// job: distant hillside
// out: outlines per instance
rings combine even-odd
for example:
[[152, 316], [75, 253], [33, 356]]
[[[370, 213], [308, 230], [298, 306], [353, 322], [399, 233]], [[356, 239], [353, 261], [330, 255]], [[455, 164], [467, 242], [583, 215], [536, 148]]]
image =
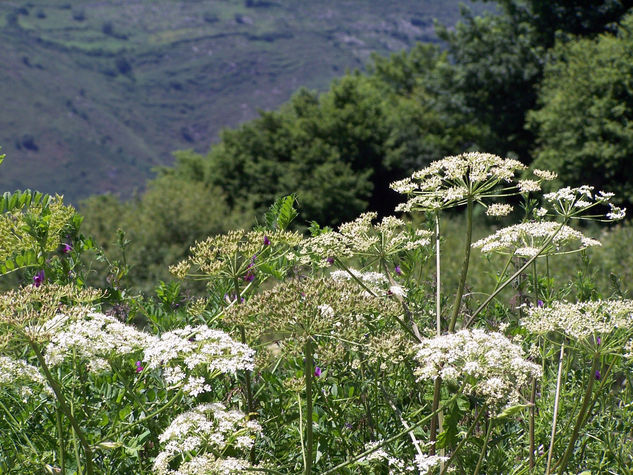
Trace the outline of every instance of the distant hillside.
[[172, 150], [190, 148], [205, 152], [222, 127], [229, 127], [254, 117], [259, 109], [271, 109], [286, 101], [299, 86], [323, 90], [331, 79], [350, 69], [362, 67], [372, 51], [384, 54], [409, 47], [417, 41], [435, 41], [433, 18], [450, 25], [459, 19], [458, 0], [324, 0], [304, 2], [293, 0], [187, 0], [131, 0], [85, 1], [54, 0], [10, 1], [0, 1], [0, 145], [8, 156], [0, 171], [0, 190], [31, 187], [47, 192], [62, 192], [71, 202], [95, 193], [118, 192], [125, 196], [142, 187], [153, 166], [169, 164]]

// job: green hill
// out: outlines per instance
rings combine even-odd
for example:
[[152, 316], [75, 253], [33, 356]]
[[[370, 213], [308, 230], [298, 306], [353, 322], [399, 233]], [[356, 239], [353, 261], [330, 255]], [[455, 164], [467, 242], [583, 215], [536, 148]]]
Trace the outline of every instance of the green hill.
[[407, 48], [417, 41], [435, 41], [433, 18], [444, 24], [454, 24], [459, 16], [458, 0], [392, 1], [325, 1], [313, 2], [248, 0], [216, 1], [131, 0], [89, 1], [36, 0], [28, 1], [1, 1], [0, 6], [0, 102], [0, 144], [8, 155], [0, 175], [1, 189], [32, 188], [64, 194], [71, 202], [95, 193], [116, 192], [125, 196], [143, 186], [153, 167], [170, 163], [172, 150], [190, 148], [204, 152], [222, 129], [255, 117], [258, 109], [276, 108], [301, 86], [319, 90], [326, 89], [330, 80], [348, 69], [361, 68], [372, 51], [385, 54]]

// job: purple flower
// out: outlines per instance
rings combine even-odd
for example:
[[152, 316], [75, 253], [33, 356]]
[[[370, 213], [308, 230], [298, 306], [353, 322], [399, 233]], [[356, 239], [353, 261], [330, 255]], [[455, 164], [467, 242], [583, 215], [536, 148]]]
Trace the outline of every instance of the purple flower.
[[45, 278], [45, 274], [44, 270], [41, 270], [37, 272], [33, 278], [33, 284], [36, 288], [37, 287], [41, 286], [44, 282]]
[[322, 369], [318, 366], [316, 366], [314, 372], [314, 376], [316, 377], [320, 377], [322, 373]]
[[601, 378], [601, 374], [599, 370], [596, 370], [595, 373], [595, 378], [596, 380], [600, 380]]
[[63, 243], [61, 246], [61, 251], [63, 254], [67, 254], [71, 252], [73, 249], [72, 245], [68, 243]]
[[142, 363], [141, 361], [137, 361], [136, 364], [136, 373], [139, 373], [143, 371]]
[[401, 270], [400, 266], [396, 265], [394, 270], [397, 275], [401, 275], [402, 274], [402, 270]]
[[248, 282], [252, 282], [255, 278], [254, 274], [249, 271], [249, 272], [246, 273], [244, 277], [244, 281]]
[[596, 337], [596, 343], [597, 345], [601, 345], [601, 339], [598, 335], [598, 337]]
[[268, 236], [265, 235], [264, 238], [264, 246], [267, 246], [271, 244], [270, 240], [269, 240]]
[[537, 299], [537, 306], [541, 308], [544, 306], [544, 302], [543, 301], [539, 299], [538, 301]]
[[331, 257], [331, 256], [327, 258], [326, 261], [329, 265], [332, 265], [334, 262], [334, 257]]

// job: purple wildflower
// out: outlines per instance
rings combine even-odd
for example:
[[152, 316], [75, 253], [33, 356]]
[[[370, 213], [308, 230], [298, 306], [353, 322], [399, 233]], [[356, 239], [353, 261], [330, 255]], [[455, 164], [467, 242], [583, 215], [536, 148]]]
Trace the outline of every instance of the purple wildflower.
[[542, 308], [544, 306], [544, 302], [543, 301], [539, 299], [537, 302], [537, 306], [540, 308]]
[[599, 370], [596, 370], [595, 373], [595, 378], [596, 380], [600, 380], [601, 378], [601, 374]]
[[67, 254], [71, 252], [73, 249], [72, 245], [68, 243], [63, 243], [61, 246], [61, 251], [63, 254]]
[[597, 345], [601, 345], [601, 339], [598, 335], [598, 337], [596, 337], [596, 343]]
[[136, 373], [139, 373], [143, 371], [142, 363], [141, 361], [137, 361], [136, 364]]
[[268, 236], [265, 235], [264, 238], [264, 246], [267, 246], [271, 244], [270, 240], [269, 240]]
[[322, 373], [322, 369], [318, 366], [316, 366], [314, 372], [314, 376], [316, 377], [320, 377]]
[[401, 270], [400, 266], [396, 265], [394, 270], [397, 275], [401, 275], [402, 274], [402, 270]]
[[36, 287], [40, 287], [44, 282], [45, 278], [45, 274], [44, 270], [41, 270], [37, 272], [33, 278], [33, 285]]
[[248, 282], [252, 282], [255, 278], [255, 275], [251, 272], [250, 271], [246, 273], [244, 277], [244, 281]]
[[332, 265], [334, 262], [334, 257], [331, 257], [331, 256], [327, 258], [326, 261], [329, 265]]

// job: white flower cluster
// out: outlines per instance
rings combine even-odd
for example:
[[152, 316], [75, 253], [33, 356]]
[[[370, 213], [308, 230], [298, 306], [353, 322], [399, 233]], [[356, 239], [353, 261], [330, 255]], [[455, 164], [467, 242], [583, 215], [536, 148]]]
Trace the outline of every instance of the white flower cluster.
[[629, 330], [633, 329], [633, 300], [604, 300], [590, 302], [572, 303], [557, 301], [545, 307], [533, 307], [529, 308], [527, 317], [522, 320], [522, 324], [530, 333], [543, 334], [550, 332], [557, 332], [578, 340], [600, 335], [607, 335], [617, 329], [624, 329]]
[[332, 279], [339, 282], [344, 281], [348, 281], [352, 279], [350, 272], [359, 280], [365, 284], [380, 286], [385, 285], [389, 282], [387, 277], [382, 273], [370, 271], [368, 272], [362, 272], [350, 267], [349, 272], [341, 270], [335, 270], [330, 275]]
[[[221, 403], [209, 403], [200, 405], [178, 416], [160, 436], [159, 440], [165, 447], [156, 457], [153, 468], [158, 475], [168, 474], [173, 475], [241, 473], [252, 466], [245, 460], [234, 458], [222, 458], [222, 454], [229, 448], [246, 453], [252, 446], [255, 439], [262, 429], [257, 422], [249, 420], [241, 411], [229, 410]], [[177, 470], [170, 469], [170, 462], [177, 457], [186, 457], [186, 453], [192, 457], [184, 461]]]
[[445, 462], [450, 458], [448, 457], [433, 455], [426, 455], [420, 454], [416, 456], [415, 461], [417, 468], [421, 474], [426, 474], [432, 469], [437, 466], [442, 462]]
[[494, 203], [487, 207], [486, 211], [486, 215], [499, 217], [502, 216], [506, 216], [512, 212], [513, 208], [511, 205], [507, 204], [498, 203]]
[[445, 380], [464, 384], [464, 391], [468, 394], [484, 397], [489, 405], [503, 405], [516, 403], [520, 395], [519, 390], [534, 377], [541, 377], [541, 368], [525, 359], [521, 348], [499, 333], [488, 333], [478, 329], [462, 330], [456, 333], [439, 336], [425, 340], [418, 345], [416, 357], [420, 365], [416, 371], [419, 380], [433, 380], [439, 377]]
[[111, 370], [109, 359], [135, 353], [142, 354], [146, 369], [164, 368], [163, 375], [167, 383], [173, 386], [182, 386], [184, 391], [194, 397], [212, 389], [203, 377], [189, 373], [199, 369], [214, 373], [234, 373], [239, 370], [252, 370], [254, 351], [244, 344], [236, 342], [227, 334], [219, 330], [215, 330], [203, 325], [195, 327], [190, 326], [165, 333], [159, 337], [137, 330], [133, 326], [122, 323], [115, 318], [100, 313], [88, 312], [70, 319], [64, 316], [57, 317], [52, 325], [56, 330], [52, 333], [45, 355], [47, 363], [52, 366], [60, 365], [65, 359], [75, 356], [87, 361], [89, 370], [95, 372]]
[[377, 212], [362, 213], [356, 220], [341, 224], [337, 232], [329, 231], [305, 240], [299, 252], [300, 263], [307, 264], [317, 255], [317, 264], [322, 267], [330, 265], [333, 257], [343, 257], [362, 256], [373, 257], [391, 255], [403, 251], [411, 250], [428, 245], [430, 241], [430, 232], [420, 229], [409, 231], [404, 221], [392, 216], [384, 217], [378, 224], [371, 224], [377, 217]]
[[372, 452], [358, 460], [357, 464], [364, 465], [374, 465], [377, 463], [387, 464], [389, 470], [389, 474], [410, 473], [414, 472], [414, 467], [395, 457], [386, 452], [382, 447], [378, 448], [383, 442], [382, 440], [365, 443], [365, 451], [374, 449]]
[[110, 316], [94, 312], [89, 312], [76, 318], [67, 318], [62, 315], [48, 322], [50, 329], [58, 328], [53, 332], [49, 343], [46, 348], [45, 359], [50, 366], [55, 366], [60, 364], [66, 359], [73, 356], [87, 360], [89, 370], [95, 372], [111, 370], [108, 358], [117, 355], [125, 355], [141, 351], [156, 344], [157, 338], [147, 333], [140, 331], [129, 325], [125, 324]]
[[147, 369], [164, 368], [164, 375], [167, 382], [175, 386], [183, 385], [183, 390], [194, 397], [201, 393], [210, 391], [211, 387], [205, 383], [205, 379], [188, 374], [191, 371], [198, 369], [206, 370], [210, 372], [235, 374], [239, 370], [252, 370], [255, 351], [246, 345], [235, 341], [224, 332], [202, 325], [195, 327], [188, 326], [165, 333], [150, 346], [145, 349], [144, 358]]
[[481, 199], [499, 183], [512, 183], [516, 172], [527, 168], [522, 163], [516, 160], [502, 158], [492, 154], [473, 152], [455, 156], [451, 156], [432, 163], [426, 168], [413, 173], [411, 177], [392, 183], [391, 188], [400, 193], [411, 195], [409, 201], [398, 206], [396, 211], [431, 210], [440, 209], [464, 204], [468, 197]]
[[[609, 201], [614, 197], [614, 193], [599, 191], [594, 193], [594, 186], [584, 185], [576, 188], [566, 187], [560, 189], [555, 192], [545, 194], [544, 199], [552, 205], [555, 212], [560, 215], [570, 218], [583, 219], [594, 219], [612, 221], [623, 219], [626, 213], [626, 209], [618, 207]], [[608, 205], [610, 210], [606, 215], [598, 214], [588, 214], [588, 211], [598, 205]]]
[[502, 254], [509, 254], [527, 258], [535, 256], [550, 238], [549, 244], [541, 252], [541, 256], [576, 252], [589, 247], [602, 245], [599, 241], [588, 237], [568, 226], [553, 222], [526, 222], [504, 228], [499, 230], [493, 234], [472, 244], [472, 247], [481, 249], [482, 253], [496, 252]]
[[37, 387], [49, 395], [53, 395], [52, 390], [37, 368], [23, 361], [4, 356], [0, 356], [0, 388], [14, 390], [24, 401], [33, 394], [33, 386]]

